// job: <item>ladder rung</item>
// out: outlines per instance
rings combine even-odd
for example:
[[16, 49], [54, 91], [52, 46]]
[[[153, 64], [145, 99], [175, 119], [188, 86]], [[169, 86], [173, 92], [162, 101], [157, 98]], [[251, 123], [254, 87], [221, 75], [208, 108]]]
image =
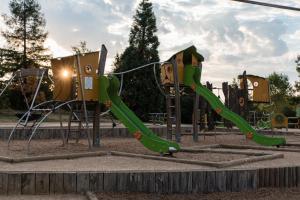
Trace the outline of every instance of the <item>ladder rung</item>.
[[79, 129], [81, 130], [75, 129], [70, 129], [70, 132], [81, 132], [83, 130]]
[[81, 120], [70, 120], [70, 122], [81, 122]]

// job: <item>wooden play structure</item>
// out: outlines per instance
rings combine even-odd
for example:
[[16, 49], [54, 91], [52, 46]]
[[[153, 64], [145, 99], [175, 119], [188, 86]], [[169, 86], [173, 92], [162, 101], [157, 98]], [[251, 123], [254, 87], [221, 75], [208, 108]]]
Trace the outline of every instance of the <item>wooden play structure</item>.
[[[93, 52], [89, 53], [85, 53], [84, 55], [76, 56], [71, 56], [60, 58], [52, 59], [51, 63], [53, 75], [54, 86], [53, 95], [53, 99], [57, 101], [65, 101], [75, 99], [79, 101], [83, 101], [82, 94], [82, 88], [84, 91], [84, 100], [90, 102], [97, 102], [98, 100], [99, 87], [98, 86], [98, 65], [100, 52]], [[78, 65], [75, 63], [79, 62]]]
[[176, 141], [179, 142], [181, 141], [181, 121], [180, 96], [184, 94], [189, 95], [193, 95], [194, 97], [193, 113], [191, 117], [193, 116], [193, 140], [198, 142], [198, 126], [199, 120], [198, 116], [199, 110], [199, 95], [192, 91], [188, 89], [184, 85], [184, 63], [189, 62], [196, 66], [202, 67], [202, 62], [204, 61], [204, 57], [197, 52], [194, 46], [189, 48], [174, 55], [164, 63], [161, 67], [161, 82], [163, 86], [166, 95], [167, 131], [167, 138], [172, 140], [172, 135], [175, 135]]
[[[52, 59], [51, 62], [53, 78], [52, 82], [54, 86], [53, 91], [53, 98], [54, 99], [37, 104], [33, 103], [39, 93], [39, 89], [42, 78], [38, 78], [39, 84], [35, 91], [33, 100], [28, 110], [25, 114], [21, 115], [19, 120], [11, 132], [8, 141], [9, 145], [17, 128], [21, 126], [28, 129], [28, 118], [37, 112], [39, 112], [40, 116], [38, 120], [36, 120], [34, 124], [30, 125], [30, 136], [28, 140], [28, 149], [29, 151], [30, 142], [37, 133], [37, 131], [40, 126], [52, 113], [57, 112], [62, 109], [69, 110], [70, 115], [69, 116], [67, 132], [64, 133], [62, 119], [60, 116], [60, 125], [63, 142], [63, 144], [67, 143], [71, 132], [76, 132], [76, 142], [78, 142], [81, 133], [84, 133], [88, 139], [89, 147], [95, 146], [99, 146], [100, 142], [99, 124], [100, 122], [100, 105], [98, 101], [99, 91], [98, 80], [98, 76], [104, 73], [107, 52], [106, 48], [103, 44], [100, 52], [94, 52]], [[47, 70], [38, 69], [32, 70], [21, 71], [15, 74], [13, 78], [18, 78], [22, 73], [22, 76], [33, 74], [31, 71], [38, 71], [41, 77], [49, 73]], [[92, 118], [93, 124], [93, 135], [90, 134], [89, 129], [89, 122]], [[87, 106], [92, 107], [92, 115], [87, 111]], [[76, 124], [75, 128], [71, 124]], [[25, 124], [23, 122], [25, 118]]]

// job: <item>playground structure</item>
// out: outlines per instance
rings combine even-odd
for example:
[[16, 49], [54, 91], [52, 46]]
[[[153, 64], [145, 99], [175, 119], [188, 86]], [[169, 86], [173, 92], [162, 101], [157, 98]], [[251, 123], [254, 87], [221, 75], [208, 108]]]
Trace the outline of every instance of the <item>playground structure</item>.
[[[258, 146], [248, 140], [267, 146], [280, 146], [286, 143], [285, 139], [260, 135], [251, 126], [247, 117], [251, 112], [248, 105], [252, 100], [246, 92], [253, 91], [266, 82], [251, 81], [253, 79], [265, 80], [244, 73], [241, 77], [241, 85], [216, 88], [209, 83], [204, 86], [200, 84], [203, 58], [193, 46], [172, 56], [167, 62], [147, 64], [125, 72], [104, 75], [106, 49], [88, 54], [71, 56], [52, 60], [54, 99], [46, 102], [38, 88], [39, 76], [34, 75], [26, 80], [25, 96], [29, 106], [28, 111], [18, 114], [20, 120], [10, 135], [9, 140], [13, 139], [19, 126], [25, 131], [29, 131], [28, 150], [31, 140], [39, 134], [37, 130], [51, 113], [69, 112], [67, 132], [61, 132], [63, 144], [67, 143], [73, 130], [71, 125], [76, 123], [76, 143], [82, 132], [87, 138], [89, 147], [100, 145], [100, 124], [100, 117], [110, 111], [124, 124], [135, 138], [105, 138], [101, 139], [102, 146], [86, 152], [86, 141], [77, 145], [68, 145], [46, 153], [41, 151], [47, 151], [57, 144], [57, 140], [37, 140], [35, 149], [36, 154], [21, 154], [20, 148], [8, 149], [14, 151], [5, 156], [6, 150], [0, 146], [1, 151], [0, 160], [2, 168], [0, 176], [0, 195], [15, 194], [56, 194], [67, 193], [78, 194], [94, 192], [98, 193], [135, 192], [134, 197], [138, 199], [137, 193], [143, 192], [157, 194], [177, 194], [225, 192], [236, 192], [263, 189], [269, 194], [260, 194], [265, 198], [274, 192], [270, 188], [295, 188], [287, 192], [297, 194], [300, 186], [299, 159], [299, 142], [294, 134], [283, 133], [289, 143], [283, 148]], [[123, 82], [123, 76], [130, 72], [153, 66], [154, 75], [159, 65], [161, 70], [161, 92], [165, 95], [168, 115], [166, 140], [159, 137], [155, 131], [150, 131], [120, 99]], [[222, 116], [229, 128], [235, 124], [241, 131], [243, 135], [225, 130], [225, 134], [219, 136], [219, 141], [201, 140], [197, 142], [199, 133], [198, 128], [203, 129], [203, 123], [210, 130], [214, 129], [216, 115]], [[194, 96], [193, 113], [193, 139], [190, 135], [183, 135], [184, 125], [181, 125], [180, 98], [184, 95]], [[228, 98], [224, 105], [212, 91], [216, 90], [227, 89]], [[286, 126], [286, 117], [276, 113], [275, 124]], [[177, 153], [170, 157], [156, 155], [146, 149], [162, 154]], [[100, 115], [100, 102], [109, 109]], [[89, 135], [90, 123], [92, 111], [93, 134]], [[271, 115], [266, 116], [266, 126], [270, 127]], [[260, 102], [268, 103], [267, 94]], [[60, 131], [64, 128], [62, 119], [60, 119]], [[75, 153], [71, 150], [83, 148], [84, 150]], [[246, 192], [249, 196], [253, 193], [257, 198], [257, 192]], [[33, 82], [36, 86], [26, 91]], [[221, 198], [227, 198], [226, 194], [220, 193]], [[140, 148], [139, 142], [148, 148]], [[298, 121], [300, 116], [300, 108], [297, 112]], [[263, 93], [269, 88], [264, 86]], [[21, 69], [23, 76], [26, 70]], [[253, 88], [248, 87], [249, 81]], [[121, 76], [120, 81], [115, 76]], [[176, 142], [172, 141], [174, 134]], [[42, 77], [46, 78], [46, 71]], [[159, 82], [156, 78], [157, 86]]]
[[[212, 91], [213, 87], [209, 83], [207, 88], [200, 83], [203, 58], [198, 52], [193, 46], [174, 55], [167, 62], [151, 63], [125, 72], [104, 74], [103, 53], [93, 52], [89, 54], [72, 56], [52, 60], [54, 95], [53, 100], [40, 103], [33, 106], [31, 113], [41, 111], [40, 105], [47, 104], [33, 127], [28, 141], [28, 151], [31, 140], [38, 134], [37, 130], [49, 115], [53, 113], [59, 113], [62, 108], [69, 113], [67, 132], [62, 132], [62, 138], [66, 148], [56, 148], [51, 155], [30, 154], [21, 158], [15, 157], [0, 157], [0, 162], [18, 163], [22, 167], [28, 165], [21, 162], [33, 162], [33, 166], [46, 165], [52, 166], [55, 159], [55, 169], [59, 168], [61, 171], [57, 172], [38, 173], [39, 168], [33, 168], [34, 172], [29, 174], [20, 172], [20, 183], [34, 194], [40, 192], [39, 185], [46, 184], [52, 185], [44, 190], [49, 193], [57, 191], [64, 193], [79, 193], [87, 190], [94, 191], [131, 191], [176, 193], [228, 191], [240, 191], [244, 189], [255, 189], [273, 184], [273, 182], [261, 184], [263, 179], [274, 172], [275, 176], [282, 177], [287, 180], [286, 185], [296, 186], [292, 178], [297, 168], [287, 168], [288, 172], [282, 171], [275, 172], [271, 169], [264, 170], [256, 169], [256, 164], [260, 167], [265, 167], [265, 162], [270, 162], [274, 160], [283, 165], [288, 161], [282, 159], [286, 155], [276, 152], [281, 150], [294, 152], [298, 153], [299, 149], [264, 147], [249, 144], [243, 137], [265, 146], [283, 146], [286, 142], [284, 138], [266, 136], [257, 133], [243, 118], [229, 110]], [[151, 131], [122, 101], [120, 96], [123, 83], [123, 76], [135, 70], [141, 70], [146, 67], [152, 67], [155, 75], [158, 65], [161, 69], [161, 84], [159, 88], [166, 97], [166, 104], [170, 106], [168, 114], [169, 123], [166, 135], [167, 139], [160, 137], [155, 131]], [[193, 137], [182, 134], [184, 127], [177, 116], [180, 111], [180, 99], [182, 95], [194, 95], [194, 112], [199, 114], [199, 98], [203, 98], [211, 106], [211, 110], [236, 125], [244, 135], [228, 134], [221, 136], [222, 140], [229, 141], [235, 140], [234, 144], [216, 144], [203, 141], [196, 143], [194, 139], [198, 137], [199, 131], [197, 130], [199, 125], [194, 116]], [[101, 148], [95, 148], [91, 151], [82, 150], [75, 153], [70, 151], [78, 148], [95, 147], [96, 142], [100, 142], [100, 136], [99, 127], [103, 128], [99, 123], [100, 117], [110, 111], [122, 122], [135, 139], [123, 138], [111, 147], [109, 142], [117, 142], [109, 138], [103, 138]], [[75, 139], [78, 143], [81, 131], [89, 141], [76, 145], [66, 145], [72, 131], [71, 127], [74, 122], [78, 123]], [[248, 164], [253, 169], [226, 170], [222, 171], [219, 169]], [[37, 141], [48, 151], [57, 140]], [[88, 135], [91, 128], [89, 115], [91, 109], [93, 113], [93, 135]], [[104, 105], [109, 109], [100, 115], [100, 103]], [[26, 189], [19, 189], [14, 186], [8, 186], [16, 191], [23, 193]], [[84, 165], [84, 172], [76, 171], [80, 165]], [[132, 183], [144, 187], [136, 190]], [[58, 167], [72, 161], [64, 169]], [[158, 154], [174, 154], [172, 157], [164, 156]], [[60, 120], [60, 130], [64, 129], [63, 124]], [[9, 174], [7, 180], [12, 181], [13, 179]], [[138, 143], [142, 144], [145, 148], [140, 148]], [[20, 117], [26, 118], [27, 112]], [[171, 187], [172, 183], [180, 188]], [[12, 132], [11, 140], [16, 132]], [[99, 167], [107, 172], [99, 171]], [[208, 185], [203, 188], [200, 184]], [[109, 171], [117, 169], [122, 171]], [[120, 81], [116, 76], [121, 76]], [[191, 138], [187, 143], [186, 138]], [[252, 148], [256, 151], [248, 151]], [[298, 174], [296, 179], [300, 180]], [[160, 81], [156, 80], [159, 86]], [[41, 164], [36, 164], [37, 160]], [[36, 185], [32, 186], [33, 181]], [[257, 161], [266, 161], [261, 163]]]
[[[72, 124], [77, 123], [77, 128], [75, 128], [76, 136], [76, 142], [78, 142], [81, 132], [83, 132], [87, 135], [89, 146], [89, 148], [92, 148], [92, 136], [88, 133], [89, 123], [89, 118], [87, 110], [87, 105], [93, 104], [94, 108], [93, 122], [94, 126], [93, 133], [93, 145], [96, 146], [100, 144], [99, 131], [97, 128], [99, 123], [99, 118], [100, 106], [98, 102], [97, 92], [98, 90], [97, 73], [104, 73], [104, 69], [107, 51], [103, 44], [100, 56], [98, 52], [89, 53], [85, 55], [78, 55], [55, 59], [51, 60], [53, 77], [53, 81], [48, 75], [54, 86], [53, 92], [54, 96], [52, 100], [36, 103], [36, 99], [39, 93], [40, 86], [43, 79], [48, 74], [48, 70], [44, 69], [36, 69], [32, 68], [28, 69], [21, 69], [15, 73], [1, 92], [1, 96], [12, 83], [15, 79], [19, 80], [21, 88], [25, 98], [26, 105], [28, 101], [25, 94], [34, 94], [27, 112], [18, 115], [19, 119], [8, 138], [8, 145], [9, 145], [17, 129], [21, 127], [25, 131], [29, 132], [30, 134], [27, 147], [29, 152], [30, 144], [38, 129], [41, 125], [52, 113], [57, 112], [62, 109], [66, 109], [70, 111], [67, 133], [61, 131], [63, 144], [67, 144], [70, 133], [74, 131]], [[27, 83], [31, 85], [30, 91], [23, 89], [22, 80], [25, 76], [28, 80], [28, 76], [37, 83], [35, 87], [27, 81]], [[61, 115], [60, 116], [60, 125], [62, 131], [63, 126]], [[104, 68], [99, 72], [98, 69]]]
[[[202, 64], [204, 60], [203, 56], [196, 52], [196, 48], [192, 46], [175, 54], [168, 61], [161, 63], [153, 63], [133, 69], [128, 71], [115, 74], [104, 75], [105, 60], [107, 51], [104, 45], [101, 52], [95, 52], [55, 59], [51, 61], [52, 66], [54, 90], [53, 91], [54, 96], [52, 101], [46, 101], [36, 105], [34, 103], [36, 97], [38, 93], [41, 81], [46, 71], [41, 71], [41, 77], [38, 85], [35, 90], [35, 94], [32, 102], [27, 112], [22, 115], [16, 125], [11, 132], [7, 142], [10, 144], [16, 129], [19, 125], [27, 126], [29, 119], [34, 113], [39, 112], [38, 117], [29, 129], [32, 131], [28, 140], [28, 150], [32, 139], [37, 134], [37, 130], [48, 116], [60, 109], [64, 108], [69, 110], [68, 133], [61, 132], [63, 144], [67, 143], [72, 130], [72, 123], [77, 123], [76, 134], [76, 143], [78, 141], [82, 132], [87, 136], [89, 148], [100, 145], [100, 134], [99, 130], [100, 114], [100, 103], [104, 104], [128, 129], [130, 133], [147, 148], [155, 152], [162, 154], [171, 154], [180, 150], [181, 134], [181, 122], [180, 97], [183, 93], [194, 96], [193, 114], [193, 140], [198, 141], [199, 109], [199, 100], [200, 96], [208, 102], [213, 111], [237, 126], [246, 135], [247, 139], [252, 140], [262, 145], [271, 146], [280, 146], [285, 144], [284, 138], [272, 138], [259, 134], [241, 117], [237, 114], [229, 110], [208, 88], [203, 86], [200, 82], [201, 78]], [[157, 64], [161, 64], [161, 82], [164, 88], [162, 91], [165, 95], [166, 99], [167, 117], [167, 140], [160, 138], [148, 128], [144, 124], [122, 101], [119, 95], [122, 88], [124, 74], [129, 73], [135, 70], [139, 70], [152, 65], [155, 73]], [[258, 94], [268, 89], [268, 85], [265, 80], [258, 77], [246, 75], [244, 74], [241, 79], [241, 89], [239, 92], [240, 115], [244, 116], [247, 112], [246, 103], [248, 100], [247, 78], [254, 84], [253, 95], [253, 99], [257, 102], [266, 102], [270, 100], [268, 95], [263, 96]], [[88, 105], [94, 109], [93, 118], [93, 136], [88, 132], [89, 126]], [[115, 76], [117, 75], [121, 75], [121, 84]], [[63, 128], [63, 124], [60, 120], [60, 127]], [[174, 134], [176, 142], [172, 141]]]
[[[272, 146], [278, 146], [286, 144], [284, 138], [269, 138], [265, 136], [259, 134], [241, 117], [227, 108], [223, 104], [210, 90], [205, 87], [200, 83], [203, 57], [197, 53], [196, 48], [192, 46], [178, 53], [171, 57], [172, 66], [168, 65], [163, 65], [162, 76], [162, 83], [167, 84], [174, 83], [175, 99], [175, 105], [180, 105], [180, 98], [178, 98], [180, 89], [180, 85], [188, 86], [197, 94], [202, 96], [210, 105], [215, 112], [233, 123], [245, 134], [247, 138], [256, 142], [263, 145]], [[180, 110], [175, 106], [176, 115], [175, 119], [176, 121], [176, 140], [180, 142], [180, 126], [178, 126], [180, 123], [180, 113], [179, 115]], [[193, 137], [196, 141], [198, 135], [197, 126], [197, 119], [196, 114], [194, 114], [193, 127]], [[194, 107], [194, 113], [198, 113], [198, 105], [197, 100]], [[239, 98], [240, 104], [242, 104], [248, 99], [245, 94], [245, 99]], [[170, 125], [171, 120], [167, 120], [167, 127], [172, 127], [171, 123]], [[246, 88], [245, 80], [242, 84], [242, 88]], [[264, 87], [259, 88], [255, 92], [259, 92], [262, 88], [267, 88], [262, 84]], [[264, 101], [267, 99], [266, 97], [261, 99]], [[255, 83], [258, 88], [259, 84]], [[253, 97], [258, 98], [257, 95]], [[166, 113], [170, 113], [170, 110]], [[168, 118], [171, 118], [170, 114]]]

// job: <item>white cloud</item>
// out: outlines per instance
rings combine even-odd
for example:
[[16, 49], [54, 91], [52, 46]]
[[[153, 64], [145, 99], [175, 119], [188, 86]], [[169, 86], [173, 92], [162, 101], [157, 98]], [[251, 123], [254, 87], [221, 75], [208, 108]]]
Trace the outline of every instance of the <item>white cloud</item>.
[[45, 47], [49, 49], [53, 56], [54, 57], [60, 57], [67, 56], [72, 54], [73, 53], [69, 51], [63, 47], [58, 44], [54, 39], [50, 38], [48, 38], [45, 42]]
[[115, 23], [111, 25], [110, 24], [107, 28], [108, 33], [115, 35], [120, 35], [120, 36], [124, 35], [122, 36], [126, 37], [128, 36], [123, 33], [126, 32], [127, 32], [130, 27], [130, 25], [125, 22], [126, 23], [122, 22], [124, 23]]
[[[294, 59], [299, 52], [300, 34], [299, 13], [295, 12], [244, 4], [227, 0], [152, 0], [159, 30], [158, 35], [161, 44], [159, 48], [161, 60], [167, 59], [175, 52], [194, 44], [205, 57], [202, 79], [220, 84], [224, 80], [230, 81], [239, 74], [246, 70], [250, 73], [265, 76], [274, 71], [286, 73], [292, 81], [299, 80], [295, 72]], [[140, 0], [80, 0], [50, 1], [40, 0], [47, 20], [47, 27], [50, 39], [46, 41], [55, 55], [60, 56], [69, 55], [69, 47], [83, 40], [87, 41], [89, 48], [97, 50], [102, 43], [106, 44], [109, 52], [107, 62], [107, 70], [110, 70], [116, 53], [122, 53], [128, 44], [128, 37], [133, 15]], [[299, 0], [276, 1], [276, 3], [300, 7]], [[7, 8], [2, 5], [7, 4], [9, 0], [4, 0], [0, 7], [0, 12], [6, 12]], [[263, 0], [267, 2], [274, 3], [274, 0]]]
[[104, 0], [105, 3], [111, 5], [112, 5], [112, 4], [111, 0]]
[[72, 32], [78, 32], [81, 31], [77, 28], [74, 28], [73, 27]]

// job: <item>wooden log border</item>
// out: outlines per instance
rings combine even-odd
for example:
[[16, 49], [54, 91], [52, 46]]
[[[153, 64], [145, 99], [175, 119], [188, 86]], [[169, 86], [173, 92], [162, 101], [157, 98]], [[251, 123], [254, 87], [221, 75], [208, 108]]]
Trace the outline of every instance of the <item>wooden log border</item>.
[[[300, 152], [300, 147], [299, 149], [291, 148], [283, 147], [285, 148], [278, 147], [280, 148], [274, 147], [266, 147], [262, 146], [246, 145], [233, 145], [221, 144], [213, 148], [219, 148], [236, 149], [246, 149], [263, 150], [271, 151], [288, 152]], [[289, 144], [286, 146], [295, 146], [299, 147], [296, 143], [296, 145]]]
[[[163, 161], [167, 161], [179, 163], [190, 164], [206, 166], [218, 168], [222, 168], [240, 165], [243, 164], [261, 161], [277, 159], [278, 158], [282, 158], [285, 156], [284, 155], [280, 153], [272, 154], [268, 154], [266, 153], [262, 155], [259, 152], [259, 156], [246, 158], [238, 159], [227, 161], [216, 162], [208, 161], [201, 161], [195, 160], [183, 159], [168, 157], [154, 156], [150, 155], [138, 154], [122, 152], [115, 151], [111, 151], [111, 155], [114, 156], [121, 156], [139, 158], [155, 160]], [[203, 150], [199, 150], [197, 151], [205, 152], [204, 148]], [[223, 152], [219, 151], [222, 153], [226, 153], [227, 152]]]
[[[63, 127], [62, 129], [59, 127], [40, 127], [37, 132], [37, 133], [33, 139], [61, 139], [61, 137], [62, 131], [67, 132], [67, 127]], [[101, 137], [115, 137], [128, 138], [132, 137], [132, 135], [128, 130], [127, 128], [123, 127], [117, 127], [113, 128], [107, 127], [101, 127], [100, 132], [101, 130]], [[13, 134], [13, 139], [18, 140], [23, 140], [28, 139], [28, 133], [31, 133], [32, 129], [29, 127], [26, 128], [17, 128], [14, 135]], [[150, 129], [156, 134], [161, 137], [166, 135], [168, 129], [164, 126], [154, 126], [150, 125], [149, 128]], [[13, 127], [1, 127], [0, 130], [1, 134], [0, 135], [0, 139], [7, 140], [10, 134]], [[190, 131], [191, 127], [182, 127], [182, 132], [186, 132]], [[70, 138], [71, 139], [75, 139], [76, 135], [72, 132], [71, 131]], [[92, 128], [89, 128], [87, 132], [92, 133]], [[85, 138], [86, 136], [87, 135], [83, 134], [82, 133], [81, 138]]]
[[108, 152], [104, 151], [94, 151], [96, 152], [91, 152], [75, 153], [56, 155], [50, 155], [34, 156], [30, 156], [21, 158], [5, 157], [0, 157], [0, 161], [4, 162], [15, 163], [29, 162], [40, 161], [54, 160], [63, 159], [73, 159], [85, 157], [89, 157], [104, 156], [108, 154]]
[[15, 194], [30, 194], [34, 195], [43, 194], [61, 194], [78, 193], [82, 194], [88, 191], [95, 192], [139, 192], [167, 194], [182, 193], [182, 194], [195, 193], [228, 192], [236, 192], [248, 190], [255, 190], [259, 188], [270, 187], [277, 188], [300, 187], [300, 167], [285, 167], [281, 168], [266, 168], [238, 170], [205, 170], [201, 171], [197, 170], [191, 171], [127, 171], [105, 172], [0, 172], [0, 195]]
[[164, 161], [168, 161], [187, 164], [201, 165], [206, 166], [218, 168], [222, 168], [244, 164], [266, 160], [270, 160], [284, 157], [284, 155], [279, 153], [275, 153], [269, 154], [271, 153], [255, 152], [247, 152], [243, 151], [243, 152], [236, 150], [230, 150], [232, 149], [226, 150], [217, 149], [223, 145], [209, 145], [204, 147], [208, 149], [193, 147], [195, 148], [183, 148], [181, 152], [196, 153], [210, 153], [239, 154], [251, 156], [251, 157], [226, 161], [215, 162], [211, 161], [205, 161], [175, 158], [150, 155], [138, 154], [124, 152], [112, 151], [111, 152], [105, 151], [86, 152], [80, 153], [76, 153], [57, 155], [30, 156], [21, 158], [5, 157], [0, 157], [0, 161], [12, 163], [32, 162], [37, 161], [42, 161], [62, 159], [73, 159], [85, 157], [92, 157], [109, 155], [114, 156], [121, 156], [148, 159]]

